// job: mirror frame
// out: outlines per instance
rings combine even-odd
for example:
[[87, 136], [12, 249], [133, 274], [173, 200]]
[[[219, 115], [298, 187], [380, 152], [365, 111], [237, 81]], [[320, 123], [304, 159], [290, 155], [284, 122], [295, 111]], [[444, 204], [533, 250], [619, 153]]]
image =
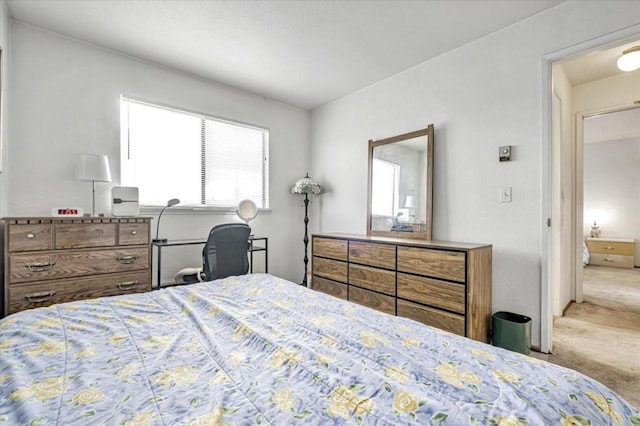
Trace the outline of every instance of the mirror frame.
[[[368, 195], [367, 218], [367, 235], [374, 236], [380, 236], [400, 238], [423, 239], [432, 240], [433, 190], [434, 125], [430, 123], [426, 128], [411, 132], [379, 140], [369, 140], [368, 145]], [[425, 158], [427, 181], [425, 198], [426, 204], [425, 232], [412, 232], [372, 230], [372, 217], [371, 213], [372, 205], [372, 177], [373, 155], [373, 149], [379, 146], [398, 142], [419, 137], [426, 136], [426, 141]]]

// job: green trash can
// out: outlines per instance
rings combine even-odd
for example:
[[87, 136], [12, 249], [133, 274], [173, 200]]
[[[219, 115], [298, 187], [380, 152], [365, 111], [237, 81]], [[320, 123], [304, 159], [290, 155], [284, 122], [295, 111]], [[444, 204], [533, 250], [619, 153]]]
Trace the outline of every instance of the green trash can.
[[531, 318], [518, 314], [503, 311], [494, 313], [492, 317], [493, 345], [524, 354], [529, 355], [531, 346]]

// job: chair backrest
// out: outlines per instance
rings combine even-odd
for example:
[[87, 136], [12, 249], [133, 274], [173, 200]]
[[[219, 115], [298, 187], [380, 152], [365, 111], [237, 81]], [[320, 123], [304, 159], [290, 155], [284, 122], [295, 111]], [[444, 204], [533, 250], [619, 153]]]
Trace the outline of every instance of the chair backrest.
[[248, 241], [251, 229], [247, 224], [241, 223], [231, 223], [218, 225], [212, 228], [210, 232], [206, 243], [203, 249], [203, 270], [206, 280], [212, 280], [224, 278], [230, 276], [242, 275], [247, 273], [249, 269], [248, 254]]

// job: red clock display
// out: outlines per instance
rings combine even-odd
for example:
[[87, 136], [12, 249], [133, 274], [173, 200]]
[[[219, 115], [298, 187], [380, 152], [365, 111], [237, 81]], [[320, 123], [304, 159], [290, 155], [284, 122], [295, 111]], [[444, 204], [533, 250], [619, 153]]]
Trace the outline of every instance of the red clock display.
[[78, 209], [74, 208], [60, 208], [56, 210], [59, 215], [78, 215], [79, 213]]
[[51, 211], [52, 216], [62, 217], [69, 216], [79, 217], [83, 215], [83, 211], [82, 208], [76, 207], [54, 207]]

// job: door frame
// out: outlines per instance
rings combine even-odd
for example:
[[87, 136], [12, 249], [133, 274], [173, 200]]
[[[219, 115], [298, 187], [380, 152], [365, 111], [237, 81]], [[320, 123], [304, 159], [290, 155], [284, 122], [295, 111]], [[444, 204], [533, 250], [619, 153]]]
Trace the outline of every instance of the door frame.
[[[615, 47], [636, 38], [640, 32], [639, 24], [592, 39], [542, 56], [541, 61], [542, 78], [541, 103], [542, 110], [541, 119], [541, 210], [542, 214], [540, 228], [541, 293], [540, 314], [541, 321], [540, 330], [540, 350], [544, 353], [552, 352], [553, 332], [553, 298], [558, 284], [550, 267], [552, 259], [558, 258], [560, 262], [571, 262], [575, 269], [573, 275], [576, 301], [582, 302], [582, 262], [583, 194], [582, 177], [583, 171], [582, 160], [583, 148], [581, 143], [583, 131], [583, 118], [595, 112], [584, 113], [579, 120], [577, 114], [572, 118], [575, 127], [576, 155], [575, 168], [572, 185], [576, 192], [569, 198], [574, 210], [573, 224], [567, 224], [575, 229], [575, 245], [580, 250], [574, 250], [575, 259], [561, 259], [557, 249], [552, 243], [551, 234], [551, 225], [560, 218], [554, 218], [553, 207], [560, 201], [553, 198], [552, 163], [553, 142], [552, 127], [553, 123], [552, 108], [553, 95], [552, 74], [552, 65], [579, 57], [597, 49]], [[577, 138], [580, 131], [580, 139]]]

